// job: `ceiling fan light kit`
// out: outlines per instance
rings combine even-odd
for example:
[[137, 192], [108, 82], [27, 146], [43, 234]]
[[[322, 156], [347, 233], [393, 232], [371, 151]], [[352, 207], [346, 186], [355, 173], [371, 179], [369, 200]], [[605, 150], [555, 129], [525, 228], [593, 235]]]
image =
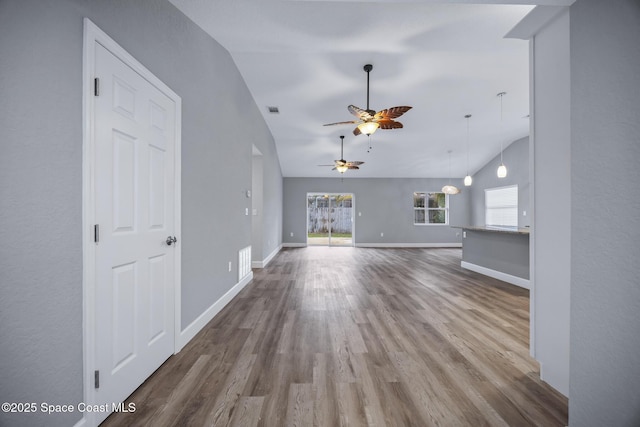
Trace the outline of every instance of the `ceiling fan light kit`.
[[363, 68], [367, 75], [367, 90], [366, 109], [362, 109], [353, 105], [348, 106], [348, 111], [359, 119], [357, 120], [325, 124], [324, 126], [338, 125], [343, 124], [355, 124], [357, 125], [353, 132], [354, 135], [364, 134], [370, 136], [378, 129], [396, 129], [404, 127], [401, 123], [395, 120], [413, 107], [407, 106], [398, 106], [378, 111], [371, 110], [369, 106], [369, 88], [370, 84], [369, 74], [373, 68], [372, 64], [366, 64]]
[[366, 135], [369, 136], [375, 132], [379, 127], [379, 124], [375, 122], [366, 122], [359, 124], [357, 127], [361, 133]]
[[344, 135], [341, 135], [341, 155], [339, 160], [334, 160], [334, 165], [317, 165], [320, 166], [334, 166], [332, 170], [337, 170], [340, 174], [344, 174], [348, 170], [359, 170], [359, 166], [365, 163], [361, 161], [348, 161], [344, 160], [343, 147], [344, 139]]

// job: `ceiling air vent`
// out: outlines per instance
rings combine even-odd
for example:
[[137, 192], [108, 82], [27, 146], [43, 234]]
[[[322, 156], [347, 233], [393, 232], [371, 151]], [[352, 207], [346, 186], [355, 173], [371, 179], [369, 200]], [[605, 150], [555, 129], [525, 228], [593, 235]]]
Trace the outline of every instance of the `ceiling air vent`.
[[274, 114], [279, 114], [279, 108], [276, 106], [267, 106], [269, 113]]

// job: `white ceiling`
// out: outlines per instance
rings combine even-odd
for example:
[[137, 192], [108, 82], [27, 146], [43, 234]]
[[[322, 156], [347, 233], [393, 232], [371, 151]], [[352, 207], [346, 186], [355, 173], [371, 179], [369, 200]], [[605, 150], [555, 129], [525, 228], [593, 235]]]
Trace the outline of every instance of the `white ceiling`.
[[[450, 177], [447, 151], [451, 150], [451, 177], [462, 177], [466, 174], [467, 162], [465, 114], [470, 114], [469, 171], [474, 172], [499, 153], [501, 144], [505, 145], [529, 134], [528, 42], [503, 37], [531, 10], [533, 6], [482, 4], [437, 4], [433, 1], [211, 0], [169, 0], [229, 51], [263, 115], [275, 141], [284, 177], [333, 177], [339, 175], [329, 167], [318, 167], [340, 158], [340, 135], [345, 135], [344, 159], [365, 161], [359, 171], [347, 171], [344, 177]], [[365, 135], [353, 136], [351, 125], [324, 127], [322, 124], [355, 119], [347, 110], [349, 103], [366, 109], [366, 75], [362, 66], [371, 62], [370, 108], [376, 110], [404, 104], [414, 108], [398, 119], [405, 125], [403, 129], [378, 131], [371, 136], [372, 151], [368, 153], [368, 139]], [[500, 122], [500, 100], [495, 94], [506, 91], [503, 101], [503, 118]], [[278, 106], [280, 114], [269, 114], [267, 106]], [[536, 3], [561, 4], [567, 2], [549, 0]]]

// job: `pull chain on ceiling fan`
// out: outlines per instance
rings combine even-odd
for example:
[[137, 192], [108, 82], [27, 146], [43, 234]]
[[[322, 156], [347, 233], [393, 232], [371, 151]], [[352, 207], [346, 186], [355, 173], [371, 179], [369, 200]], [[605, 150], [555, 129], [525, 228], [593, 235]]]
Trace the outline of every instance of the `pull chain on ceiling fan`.
[[370, 80], [369, 75], [373, 67], [371, 64], [366, 64], [363, 69], [367, 74], [367, 87], [366, 110], [352, 105], [347, 106], [349, 112], [358, 118], [358, 120], [332, 123], [323, 125], [326, 126], [345, 124], [355, 124], [357, 125], [353, 132], [356, 136], [362, 134], [369, 136], [375, 132], [378, 128], [383, 129], [397, 129], [403, 127], [402, 123], [392, 120], [399, 117], [412, 108], [409, 106], [397, 106], [382, 110], [376, 113], [375, 110], [371, 110], [369, 106], [369, 92]]

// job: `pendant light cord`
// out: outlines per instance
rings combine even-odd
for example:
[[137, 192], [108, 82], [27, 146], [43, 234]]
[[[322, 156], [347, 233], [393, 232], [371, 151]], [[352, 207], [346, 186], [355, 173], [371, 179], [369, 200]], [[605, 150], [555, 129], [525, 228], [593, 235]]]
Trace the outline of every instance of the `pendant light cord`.
[[468, 114], [464, 117], [467, 119], [467, 142], [466, 146], [467, 150], [467, 175], [469, 175], [469, 120], [471, 116], [472, 115]]
[[500, 98], [500, 124], [501, 154], [501, 164], [503, 164], [503, 132], [504, 134], [503, 127], [503, 96], [507, 93], [503, 92], [499, 94]]

